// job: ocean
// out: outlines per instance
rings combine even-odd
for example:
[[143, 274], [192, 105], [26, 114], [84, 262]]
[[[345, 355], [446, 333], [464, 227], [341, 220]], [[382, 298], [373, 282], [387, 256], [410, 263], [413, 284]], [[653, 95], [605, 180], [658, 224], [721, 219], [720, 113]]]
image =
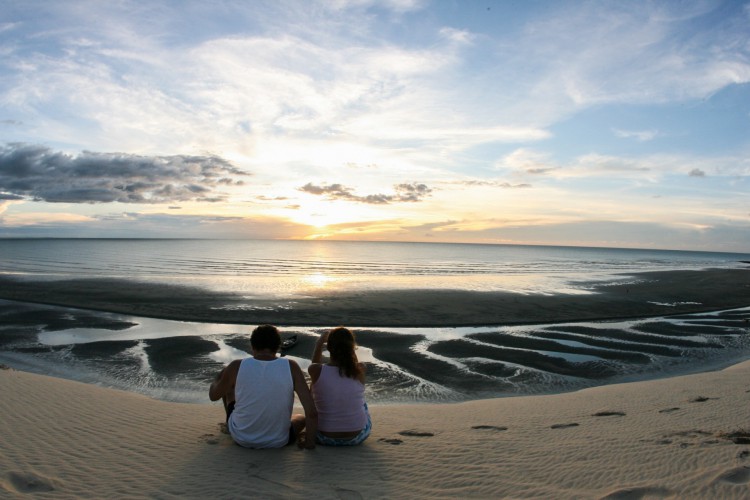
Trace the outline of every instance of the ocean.
[[258, 298], [287, 297], [323, 289], [352, 290], [397, 289], [447, 289], [481, 291], [509, 291], [519, 293], [585, 293], [586, 289], [574, 284], [588, 281], [612, 279], [621, 273], [683, 269], [730, 268], [750, 259], [750, 254], [656, 250], [538, 246], [374, 242], [322, 241], [98, 239], [0, 239], [0, 273], [36, 279], [95, 278], [122, 278], [140, 281], [198, 286], [214, 291], [243, 293]]
[[[328, 290], [362, 293], [378, 290], [442, 290], [510, 292], [523, 295], [590, 294], [592, 283], [625, 280], [630, 272], [746, 268], [750, 254], [597, 248], [415, 243], [307, 241], [86, 239], [4, 239], [0, 241], [0, 276], [37, 282], [83, 278], [116, 279], [196, 287], [207, 291], [238, 294], [250, 301], [257, 299], [306, 297]], [[382, 327], [357, 328], [360, 360], [368, 362], [368, 399], [374, 403], [453, 401], [491, 397], [568, 391], [595, 385], [688, 372], [724, 365], [750, 356], [750, 336], [744, 322], [750, 313], [748, 309], [630, 320], [528, 325], [490, 325], [481, 327], [390, 328]], [[206, 403], [207, 382], [225, 362], [248, 354], [250, 326], [157, 319], [103, 312], [0, 301], [0, 362], [23, 369], [138, 392], [169, 401]], [[284, 336], [297, 335], [299, 343], [286, 354], [306, 368], [319, 327], [285, 328]]]

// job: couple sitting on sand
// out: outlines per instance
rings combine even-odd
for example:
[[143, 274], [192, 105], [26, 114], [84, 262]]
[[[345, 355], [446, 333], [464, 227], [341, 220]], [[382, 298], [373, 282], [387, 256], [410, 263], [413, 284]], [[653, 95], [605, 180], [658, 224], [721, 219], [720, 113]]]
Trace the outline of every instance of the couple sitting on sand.
[[[278, 329], [271, 325], [263, 325], [254, 329], [251, 336], [252, 357], [233, 361], [218, 374], [208, 390], [211, 401], [223, 400], [227, 416], [227, 429], [236, 443], [249, 448], [276, 448], [297, 442], [305, 448], [312, 449], [315, 445], [346, 446], [360, 444], [370, 435], [371, 421], [364, 398], [364, 365], [358, 361], [355, 351], [356, 344], [353, 333], [342, 326], [324, 334], [317, 340], [308, 372], [311, 378], [311, 387], [307, 386], [302, 370], [294, 360], [276, 356], [282, 343]], [[292, 414], [295, 392], [306, 414]], [[327, 364], [321, 364], [323, 348], [326, 343], [331, 358]], [[307, 433], [303, 440], [301, 433], [305, 428]]]

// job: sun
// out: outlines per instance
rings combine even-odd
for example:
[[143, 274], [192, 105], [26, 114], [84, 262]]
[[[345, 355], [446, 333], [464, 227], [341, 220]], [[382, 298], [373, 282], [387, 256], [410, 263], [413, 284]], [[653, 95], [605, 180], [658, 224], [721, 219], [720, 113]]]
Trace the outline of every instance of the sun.
[[372, 210], [354, 204], [339, 201], [335, 202], [326, 200], [306, 200], [298, 206], [286, 214], [292, 221], [319, 229], [324, 229], [330, 226], [352, 223], [359, 221], [367, 220], [372, 218]]

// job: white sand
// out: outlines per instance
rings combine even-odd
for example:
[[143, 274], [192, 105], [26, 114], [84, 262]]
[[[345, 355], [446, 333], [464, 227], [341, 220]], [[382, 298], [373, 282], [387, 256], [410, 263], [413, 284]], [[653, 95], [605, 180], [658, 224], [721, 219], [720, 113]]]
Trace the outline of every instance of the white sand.
[[[447, 405], [406, 405], [371, 407], [375, 429], [369, 440], [357, 448], [254, 450], [240, 448], [217, 429], [224, 413], [220, 405], [192, 405], [161, 402], [137, 395], [13, 370], [0, 370], [0, 497], [69, 498], [231, 498], [257, 496], [263, 498], [412, 498], [416, 497], [489, 498], [750, 498], [750, 445], [737, 445], [721, 433], [750, 430], [750, 364], [749, 360], [726, 370], [655, 381], [605, 386], [562, 395], [508, 398]], [[408, 430], [435, 434], [431, 436], [400, 435]], [[593, 416], [597, 412], [620, 412], [625, 415]], [[551, 428], [557, 424], [574, 424], [578, 426]], [[474, 429], [482, 425], [496, 428]]]

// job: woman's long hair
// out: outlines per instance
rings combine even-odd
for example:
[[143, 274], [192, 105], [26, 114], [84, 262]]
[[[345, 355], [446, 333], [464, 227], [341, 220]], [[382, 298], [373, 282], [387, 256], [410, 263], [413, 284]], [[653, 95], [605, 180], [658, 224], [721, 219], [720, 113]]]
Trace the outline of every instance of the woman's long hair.
[[361, 377], [362, 369], [359, 364], [355, 351], [356, 345], [354, 334], [348, 329], [344, 327], [337, 327], [330, 332], [327, 341], [327, 347], [332, 361], [338, 365], [340, 375], [357, 379]]

